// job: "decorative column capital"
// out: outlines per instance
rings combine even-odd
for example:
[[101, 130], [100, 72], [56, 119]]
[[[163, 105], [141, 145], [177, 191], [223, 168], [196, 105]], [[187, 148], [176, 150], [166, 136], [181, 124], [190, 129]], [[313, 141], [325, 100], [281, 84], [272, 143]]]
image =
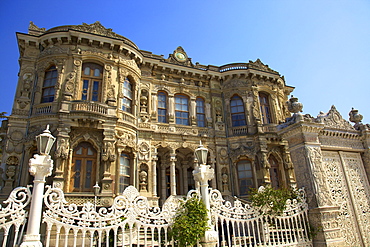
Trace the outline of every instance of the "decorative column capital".
[[200, 165], [196, 166], [193, 172], [193, 174], [195, 181], [197, 181], [202, 185], [207, 185], [208, 187], [208, 181], [214, 178], [214, 169], [209, 166], [211, 165]]
[[53, 167], [53, 160], [52, 160], [50, 155], [41, 155], [35, 154], [34, 157], [29, 160], [29, 170], [30, 174], [34, 176], [36, 181], [40, 181], [45, 182], [45, 177], [49, 177], [52, 173]]

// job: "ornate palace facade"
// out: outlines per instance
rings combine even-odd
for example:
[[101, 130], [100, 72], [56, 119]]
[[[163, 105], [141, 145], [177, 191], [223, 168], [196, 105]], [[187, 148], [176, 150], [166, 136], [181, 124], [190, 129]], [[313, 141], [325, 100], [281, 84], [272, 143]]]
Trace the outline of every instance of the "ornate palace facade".
[[47, 124], [57, 140], [52, 153], [54, 160], [54, 174], [48, 183], [65, 191], [69, 201], [80, 204], [94, 197], [93, 186], [97, 183], [100, 187], [98, 204], [110, 205], [114, 196], [120, 193], [129, 185], [133, 185], [155, 205], [160, 204], [170, 195], [185, 195], [188, 190], [196, 188], [192, 173], [194, 166], [194, 152], [200, 142], [209, 149], [208, 163], [216, 170], [215, 178], [211, 182], [211, 186], [220, 190], [226, 198], [236, 196], [247, 199], [250, 188], [268, 184], [275, 188], [292, 186], [305, 187], [310, 204], [310, 222], [320, 230], [314, 243], [327, 245], [370, 244], [370, 200], [369, 189], [370, 161], [369, 157], [370, 133], [368, 126], [361, 123], [362, 116], [355, 110], [350, 111], [350, 119], [354, 125], [343, 119], [333, 106], [328, 113], [313, 117], [301, 114], [302, 106], [291, 94], [294, 88], [287, 85], [283, 77], [259, 60], [220, 66], [194, 64], [181, 46], [167, 57], [139, 49], [132, 41], [104, 27], [100, 23], [54, 27], [48, 30], [36, 27], [31, 21], [28, 34], [17, 33], [20, 56], [19, 79], [11, 115], [3, 123], [0, 133], [3, 137], [2, 174], [2, 194], [7, 196], [14, 187], [31, 183], [32, 179], [28, 172], [28, 161], [36, 152], [35, 136], [41, 133]]

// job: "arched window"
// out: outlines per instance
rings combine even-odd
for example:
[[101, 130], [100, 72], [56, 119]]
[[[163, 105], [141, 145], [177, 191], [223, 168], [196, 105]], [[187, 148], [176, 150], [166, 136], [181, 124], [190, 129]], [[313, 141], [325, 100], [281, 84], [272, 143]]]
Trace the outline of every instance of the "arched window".
[[129, 79], [129, 78], [126, 77], [123, 84], [122, 91], [123, 95], [122, 104], [122, 110], [128, 112], [128, 113], [132, 113], [132, 88], [132, 84]]
[[53, 102], [54, 101], [55, 93], [55, 86], [58, 78], [58, 74], [57, 70], [55, 66], [51, 66], [48, 70], [45, 71], [45, 75], [42, 90], [42, 94], [41, 103]]
[[119, 172], [119, 184], [118, 189], [119, 189], [118, 193], [122, 193], [126, 187], [128, 187], [130, 184], [130, 177], [131, 173], [130, 164], [130, 160], [129, 156], [125, 153], [121, 153], [120, 159]]
[[249, 192], [250, 188], [254, 187], [253, 176], [252, 166], [251, 161], [247, 160], [240, 160], [237, 164], [237, 169], [239, 185], [239, 189], [240, 195], [247, 195]]
[[279, 169], [279, 165], [276, 159], [273, 155], [270, 155], [269, 159], [270, 169], [270, 179], [272, 188], [276, 188], [274, 189], [280, 188], [281, 184], [281, 178]]
[[101, 94], [102, 82], [103, 74], [102, 76], [103, 67], [100, 65], [93, 63], [84, 63], [82, 69], [83, 69], [82, 84], [81, 96], [81, 100], [96, 101], [100, 101], [101, 99]]
[[241, 97], [234, 95], [231, 99], [230, 105], [231, 109], [232, 125], [233, 127], [244, 126], [246, 125], [246, 120], [245, 115], [244, 104], [242, 98], [239, 98]]
[[71, 173], [71, 177], [70, 192], [92, 192], [96, 181], [96, 171], [97, 153], [94, 147], [90, 143], [86, 142], [81, 142], [73, 151], [72, 166]]
[[205, 111], [205, 107], [204, 100], [202, 98], [198, 97], [196, 100], [196, 108], [197, 122], [197, 126], [200, 127], [204, 127], [206, 126]]
[[167, 96], [165, 92], [158, 92], [158, 122], [165, 123], [167, 123]]
[[189, 114], [188, 97], [184, 95], [175, 95], [175, 110], [176, 124], [185, 125], [189, 125]]
[[260, 106], [262, 121], [263, 124], [268, 124], [272, 123], [270, 112], [270, 107], [268, 97], [268, 95], [264, 93], [259, 93]]

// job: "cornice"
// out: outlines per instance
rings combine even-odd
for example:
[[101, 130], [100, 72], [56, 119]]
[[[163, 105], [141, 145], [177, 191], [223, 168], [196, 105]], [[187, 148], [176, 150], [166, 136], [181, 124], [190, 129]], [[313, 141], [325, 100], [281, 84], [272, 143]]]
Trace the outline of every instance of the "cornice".
[[313, 133], [317, 134], [324, 128], [324, 124], [322, 123], [306, 122], [302, 121], [293, 124], [279, 131], [278, 130], [278, 134], [282, 136], [285, 139], [291, 136], [302, 133]]

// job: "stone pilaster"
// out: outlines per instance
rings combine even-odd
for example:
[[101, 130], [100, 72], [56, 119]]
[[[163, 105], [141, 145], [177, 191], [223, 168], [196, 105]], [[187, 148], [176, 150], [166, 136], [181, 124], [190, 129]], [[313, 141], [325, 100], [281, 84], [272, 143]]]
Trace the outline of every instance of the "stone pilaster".
[[321, 147], [318, 136], [320, 131], [325, 127], [320, 123], [316, 123], [299, 121], [281, 130], [279, 134], [288, 141], [290, 155], [295, 165], [296, 178], [298, 187], [305, 187], [308, 193], [307, 198], [309, 206], [309, 218], [311, 227], [316, 234], [313, 240], [314, 246], [345, 246], [344, 238], [340, 238], [340, 230], [337, 223], [339, 211], [339, 208], [334, 206], [330, 199], [329, 191], [326, 184], [326, 180], [324, 176], [324, 169], [322, 160]]

